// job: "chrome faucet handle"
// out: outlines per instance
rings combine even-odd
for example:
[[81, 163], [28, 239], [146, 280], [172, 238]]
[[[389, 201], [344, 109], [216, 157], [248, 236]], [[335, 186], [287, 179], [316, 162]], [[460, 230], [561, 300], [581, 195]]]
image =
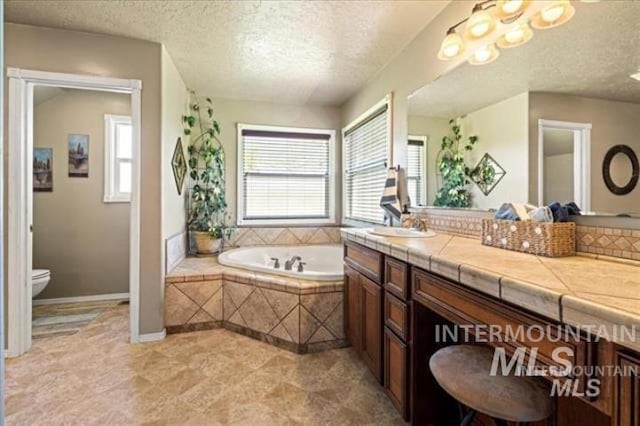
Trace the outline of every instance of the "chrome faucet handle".
[[306, 265], [306, 262], [299, 261], [298, 265], [297, 272], [302, 273], [304, 272], [304, 265]]
[[274, 263], [273, 267], [277, 269], [281, 267], [280, 266], [279, 259], [277, 258], [271, 258], [272, 261], [274, 261]]

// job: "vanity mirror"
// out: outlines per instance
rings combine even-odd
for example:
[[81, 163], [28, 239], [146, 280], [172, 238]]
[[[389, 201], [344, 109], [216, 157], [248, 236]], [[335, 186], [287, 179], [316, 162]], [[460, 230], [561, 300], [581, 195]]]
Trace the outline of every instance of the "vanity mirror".
[[[531, 40], [515, 49], [504, 49], [495, 61], [481, 66], [465, 63], [413, 93], [408, 100], [408, 130], [412, 140], [425, 140], [423, 150], [409, 150], [410, 168], [421, 168], [410, 173], [416, 177], [409, 191], [413, 206], [432, 206], [446, 178], [441, 173], [441, 148], [443, 137], [452, 137], [450, 120], [457, 118], [464, 139], [472, 135], [479, 139], [472, 150], [464, 152], [464, 164], [469, 173], [469, 208], [486, 210], [499, 207], [502, 202], [542, 204], [574, 201], [588, 214], [605, 216], [640, 217], [640, 185], [633, 185], [638, 173], [632, 160], [625, 160], [619, 155], [608, 159], [607, 153], [617, 145], [625, 145], [637, 155], [640, 151], [640, 22], [640, 2], [603, 2], [594, 3], [572, 2], [576, 10], [571, 20], [556, 28], [535, 32]], [[479, 164], [489, 165], [501, 174], [476, 185]], [[419, 161], [411, 156], [424, 155]], [[491, 168], [483, 174], [490, 177]]]

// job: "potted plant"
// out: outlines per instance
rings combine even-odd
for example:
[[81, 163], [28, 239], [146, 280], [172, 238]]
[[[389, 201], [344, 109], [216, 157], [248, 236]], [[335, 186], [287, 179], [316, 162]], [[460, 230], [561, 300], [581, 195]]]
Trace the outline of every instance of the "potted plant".
[[227, 211], [227, 206], [225, 190], [225, 155], [223, 146], [218, 137], [220, 133], [220, 126], [214, 117], [212, 101], [209, 97], [203, 106], [195, 95], [195, 102], [190, 105], [190, 113], [182, 117], [184, 128], [184, 135], [191, 138], [187, 149], [189, 177], [190, 183], [187, 225], [198, 254], [211, 254], [220, 252], [223, 246], [224, 238], [229, 239], [235, 231], [235, 227], [228, 225], [230, 217]]
[[437, 164], [437, 168], [440, 172], [442, 179], [442, 184], [436, 195], [433, 205], [447, 207], [471, 207], [471, 195], [467, 188], [470, 183], [470, 175], [473, 171], [466, 165], [464, 154], [473, 150], [474, 146], [478, 140], [477, 136], [469, 136], [465, 142], [462, 141], [463, 137], [458, 119], [451, 119], [449, 122], [453, 136], [443, 136], [441, 146], [441, 150], [438, 156]]

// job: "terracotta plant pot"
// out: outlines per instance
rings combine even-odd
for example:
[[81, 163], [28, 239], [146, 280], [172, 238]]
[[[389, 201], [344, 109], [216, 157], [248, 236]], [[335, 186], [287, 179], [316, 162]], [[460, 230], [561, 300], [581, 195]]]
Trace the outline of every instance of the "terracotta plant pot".
[[220, 253], [222, 246], [222, 239], [218, 238], [212, 238], [208, 232], [198, 231], [191, 231], [191, 235], [195, 245], [196, 251], [199, 254], [211, 254]]

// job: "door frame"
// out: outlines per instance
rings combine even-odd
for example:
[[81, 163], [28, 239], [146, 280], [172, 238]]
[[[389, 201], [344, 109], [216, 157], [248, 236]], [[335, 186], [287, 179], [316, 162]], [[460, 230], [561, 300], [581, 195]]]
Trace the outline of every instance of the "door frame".
[[575, 201], [583, 211], [591, 211], [591, 135], [592, 123], [585, 123], [540, 119], [538, 121], [538, 205], [544, 205], [544, 140], [543, 133], [544, 129], [549, 129], [570, 130], [574, 132], [574, 187]]
[[25, 353], [31, 346], [32, 287], [31, 283], [32, 255], [32, 180], [33, 124], [33, 90], [35, 86], [47, 86], [131, 94], [132, 139], [133, 143], [132, 162], [132, 188], [130, 205], [129, 266], [130, 328], [130, 342], [139, 343], [139, 320], [140, 232], [140, 144], [141, 122], [141, 80], [116, 78], [9, 68], [6, 73], [9, 81], [8, 106], [8, 187], [7, 220], [8, 235], [7, 242], [7, 288], [8, 292], [7, 335], [7, 356], [14, 357]]

